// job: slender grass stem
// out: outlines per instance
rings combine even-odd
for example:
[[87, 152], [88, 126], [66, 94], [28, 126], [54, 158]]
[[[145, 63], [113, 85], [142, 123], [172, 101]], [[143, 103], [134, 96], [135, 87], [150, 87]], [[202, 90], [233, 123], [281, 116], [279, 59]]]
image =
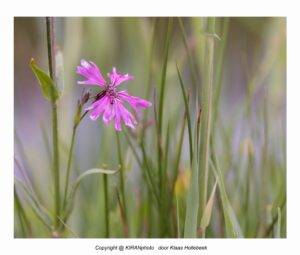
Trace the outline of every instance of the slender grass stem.
[[210, 148], [211, 124], [212, 107], [213, 93], [213, 73], [214, 51], [214, 40], [215, 18], [208, 18], [207, 30], [206, 41], [206, 49], [205, 68], [206, 66], [204, 81], [202, 100], [202, 111], [201, 138], [199, 168], [200, 166], [199, 182], [200, 190], [199, 199], [200, 197], [199, 204], [200, 208], [199, 213], [199, 220], [205, 208], [207, 199], [208, 181], [209, 164]]
[[159, 205], [161, 204], [161, 202], [159, 198], [159, 193], [157, 191], [152, 174], [151, 175], [151, 171], [147, 157], [147, 156], [144, 145], [145, 144], [141, 143], [141, 148], [143, 156], [146, 172], [150, 181], [150, 183], [152, 187], [152, 189]]
[[157, 128], [157, 151], [158, 169], [159, 193], [161, 204], [159, 215], [160, 217], [160, 237], [164, 236], [166, 231], [166, 221], [165, 217], [166, 213], [165, 210], [164, 197], [164, 189], [163, 185], [165, 185], [163, 182], [163, 171], [164, 155], [162, 145], [162, 139], [163, 117], [163, 110], [165, 95], [166, 79], [166, 75], [167, 69], [171, 35], [173, 18], [169, 18], [166, 37], [165, 39], [164, 50], [163, 64], [161, 76], [160, 89], [158, 109]]
[[105, 215], [105, 238], [109, 238], [110, 234], [109, 227], [110, 224], [109, 219], [109, 201], [108, 186], [108, 182], [107, 178], [108, 178], [106, 174], [103, 175], [104, 185], [104, 197]]
[[171, 195], [174, 196], [174, 194], [175, 184], [178, 176], [179, 170], [179, 165], [181, 156], [182, 148], [183, 141], [184, 137], [185, 124], [186, 118], [186, 114], [185, 112], [184, 117], [182, 123], [182, 125], [180, 133], [179, 140], [176, 153], [175, 161], [174, 166], [174, 170], [175, 172], [173, 177], [171, 191]]
[[143, 156], [143, 158], [144, 164], [142, 161], [139, 157], [137, 152], [128, 135], [126, 132], [124, 132], [125, 136], [126, 139], [133, 153], [134, 157], [135, 157], [140, 168], [142, 170], [143, 176], [146, 182], [148, 187], [152, 194], [154, 194], [154, 195], [158, 202], [159, 204], [159, 199], [158, 194], [155, 187], [152, 175], [149, 173], [151, 172], [150, 169], [148, 162], [146, 158], [146, 153], [144, 147], [144, 146], [142, 143], [140, 144]]
[[116, 187], [116, 191], [118, 203], [120, 208], [120, 212], [121, 220], [123, 224], [123, 229], [125, 238], [126, 237], [128, 237], [128, 227], [126, 214], [125, 209], [121, 201], [121, 200], [118, 189]]
[[[52, 110], [52, 132], [53, 154], [53, 163], [54, 185], [54, 214], [53, 218], [54, 224], [54, 230], [58, 229], [60, 222], [59, 223], [60, 207], [60, 185], [59, 162], [59, 157], [58, 134], [58, 127], [57, 108], [57, 104], [54, 98], [53, 91], [52, 94], [52, 98], [51, 102]], [[53, 63], [54, 54], [53, 50], [55, 41], [53, 27], [53, 18], [47, 16], [46, 20], [47, 34], [48, 58], [49, 66], [49, 70], [50, 76], [53, 81], [54, 78], [54, 61]]]
[[184, 87], [180, 72], [178, 67], [176, 63], [177, 72], [180, 83], [181, 88], [184, 101], [185, 106], [185, 110], [186, 114], [188, 128], [189, 138], [190, 156], [190, 165], [192, 165], [193, 155], [193, 143], [192, 138], [193, 140], [192, 134], [191, 121], [189, 109], [189, 100]]
[[222, 84], [222, 78], [224, 67], [224, 63], [225, 57], [224, 59], [225, 54], [225, 50], [227, 45], [227, 41], [229, 25], [229, 18], [227, 17], [223, 19], [222, 26], [222, 32], [221, 36], [220, 49], [218, 53], [217, 61], [216, 65], [215, 86], [214, 106], [213, 121], [213, 126], [212, 130], [216, 129], [215, 128], [215, 124], [218, 116], [217, 113], [219, 106]]

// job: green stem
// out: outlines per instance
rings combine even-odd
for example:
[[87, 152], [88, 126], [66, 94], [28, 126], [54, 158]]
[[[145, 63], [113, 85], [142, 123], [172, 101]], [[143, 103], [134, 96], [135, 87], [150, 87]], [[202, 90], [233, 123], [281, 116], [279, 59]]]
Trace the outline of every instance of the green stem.
[[184, 101], [185, 106], [185, 110], [187, 121], [189, 138], [190, 156], [190, 165], [192, 165], [193, 153], [193, 143], [192, 138], [193, 140], [192, 134], [191, 121], [189, 107], [189, 97], [186, 93], [183, 83], [181, 75], [177, 64], [176, 63], [177, 72], [179, 79], [182, 93]]
[[[159, 192], [160, 200], [164, 201], [163, 182], [163, 163], [165, 155], [164, 156], [162, 145], [162, 137], [163, 119], [164, 121], [163, 114], [163, 110], [165, 95], [166, 80], [166, 76], [168, 61], [171, 34], [172, 30], [172, 22], [173, 22], [172, 18], [169, 18], [166, 37], [164, 47], [164, 55], [160, 86], [159, 102], [158, 109], [157, 135], [157, 150], [158, 170]], [[160, 214], [159, 212], [160, 220], [160, 233], [161, 237], [165, 235], [166, 222], [165, 219], [165, 207], [163, 202], [162, 202], [160, 208]]]
[[117, 143], [118, 151], [118, 156], [120, 167], [120, 180], [121, 190], [122, 202], [124, 210], [125, 230], [126, 228], [128, 232], [127, 214], [126, 198], [125, 193], [124, 176], [124, 165], [122, 155], [120, 140], [119, 134], [116, 130]]
[[104, 195], [105, 211], [105, 238], [109, 238], [110, 235], [109, 230], [109, 210], [108, 199], [109, 201], [108, 194], [108, 184], [107, 175], [105, 174], [103, 175], [104, 181]]
[[208, 185], [208, 175], [209, 165], [210, 147], [211, 125], [212, 112], [213, 88], [213, 71], [214, 49], [214, 36], [215, 18], [208, 18], [208, 22], [206, 44], [206, 51], [205, 66], [206, 68], [205, 73], [203, 90], [202, 107], [202, 113], [203, 121], [201, 127], [201, 134], [200, 161], [200, 171], [199, 180], [200, 190], [199, 211], [200, 215], [199, 219], [200, 219], [204, 210], [206, 205]]
[[[54, 223], [54, 230], [57, 230], [59, 226], [60, 203], [60, 186], [59, 163], [59, 158], [58, 135], [58, 128], [57, 109], [57, 105], [53, 95], [51, 95], [52, 99], [51, 101], [52, 111], [52, 131], [53, 153], [53, 163], [54, 185], [54, 219], [53, 217]], [[53, 24], [53, 18], [48, 17], [46, 18], [47, 36], [48, 56], [49, 68], [50, 76], [52, 80], [54, 79], [53, 56], [54, 37]]]
[[219, 42], [220, 46], [220, 50], [218, 51], [216, 65], [215, 80], [214, 84], [215, 84], [214, 108], [213, 119], [213, 125], [212, 130], [214, 131], [215, 128], [218, 115], [218, 111], [221, 92], [222, 84], [222, 77], [224, 68], [225, 52], [227, 45], [227, 41], [229, 25], [229, 18], [227, 17], [223, 19], [222, 27], [221, 42]]
[[158, 192], [156, 188], [155, 188], [156, 186], [154, 182], [153, 177], [151, 173], [151, 171], [147, 157], [147, 155], [145, 149], [144, 144], [142, 141], [141, 144], [140, 144], [143, 156], [144, 166], [145, 164], [146, 173], [150, 182], [154, 195], [156, 198], [159, 206], [161, 205]]
[[73, 150], [74, 146], [75, 138], [77, 127], [77, 125], [74, 125], [73, 127], [72, 134], [71, 143], [68, 156], [67, 168], [66, 175], [65, 184], [64, 197], [63, 204], [63, 208], [65, 208], [66, 204], [66, 200], [68, 191], [69, 183], [70, 172], [72, 161]]

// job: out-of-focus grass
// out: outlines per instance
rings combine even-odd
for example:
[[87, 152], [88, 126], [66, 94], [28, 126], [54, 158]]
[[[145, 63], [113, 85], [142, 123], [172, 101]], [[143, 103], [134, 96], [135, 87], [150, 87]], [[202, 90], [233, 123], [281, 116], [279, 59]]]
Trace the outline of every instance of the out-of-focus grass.
[[[70, 190], [76, 178], [89, 169], [120, 169], [117, 173], [110, 175], [90, 175], [81, 180], [76, 193], [70, 217], [61, 215], [59, 233], [53, 233], [53, 201], [54, 191], [51, 176], [52, 149], [49, 105], [44, 101], [28, 65], [32, 56], [47, 71], [46, 29], [44, 20], [39, 18], [15, 18], [15, 132], [15, 237], [50, 237], [56, 234], [62, 237], [213, 237], [286, 237], [286, 26], [286, 20], [281, 18], [60, 18], [56, 20], [56, 33], [58, 45], [63, 55], [64, 71], [64, 92], [57, 104], [58, 117], [60, 174], [60, 198], [64, 201], [66, 169], [70, 168]], [[116, 136], [113, 126], [105, 127], [101, 121], [92, 122], [86, 116], [76, 129], [71, 158], [69, 153], [72, 139], [73, 117], [83, 88], [75, 83], [79, 78], [74, 72], [81, 58], [92, 60], [98, 64], [103, 73], [108, 73], [113, 65], [121, 71], [133, 74], [135, 79], [122, 87], [134, 94], [152, 101], [153, 107], [141, 113], [139, 125], [135, 131], [125, 130]]]

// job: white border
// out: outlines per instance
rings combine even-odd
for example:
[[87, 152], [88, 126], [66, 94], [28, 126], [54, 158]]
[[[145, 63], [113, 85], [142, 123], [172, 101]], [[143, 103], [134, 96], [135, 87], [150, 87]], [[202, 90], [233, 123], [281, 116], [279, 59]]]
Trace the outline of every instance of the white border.
[[[0, 78], [1, 97], [0, 102], [1, 117], [0, 122], [0, 163], [0, 254], [65, 254], [70, 253], [75, 254], [103, 254], [94, 249], [96, 244], [111, 245], [126, 245], [130, 244], [143, 245], [165, 245], [169, 244], [184, 245], [208, 245], [208, 251], [194, 253], [201, 254], [280, 254], [289, 253], [288, 250], [299, 250], [296, 243], [299, 239], [299, 188], [300, 172], [298, 160], [299, 156], [299, 135], [300, 131], [299, 120], [299, 98], [300, 94], [299, 69], [300, 64], [299, 49], [300, 45], [299, 34], [299, 20], [296, 5], [289, 4], [289, 1], [261, 1], [256, 0], [248, 1], [192, 1], [188, 0], [180, 1], [140, 1], [124, 0], [119, 2], [113, 1], [63, 1], [53, 0], [44, 2], [28, 0], [24, 1], [16, 1], [10, 0], [2, 3], [0, 11]], [[161, 239], [66, 239], [61, 240], [47, 239], [13, 239], [13, 232], [13, 87], [13, 16], [43, 16], [45, 15], [62, 16], [212, 16], [288, 16], [288, 88], [287, 92], [288, 104], [288, 122], [287, 145], [288, 161], [287, 168], [288, 194], [287, 199], [288, 211], [287, 239], [241, 239], [237, 240], [219, 239], [195, 239], [191, 240]], [[144, 252], [144, 254], [168, 254], [168, 252]], [[121, 254], [137, 254], [141, 251], [130, 252], [121, 252]], [[173, 254], [182, 254], [180, 251]]]

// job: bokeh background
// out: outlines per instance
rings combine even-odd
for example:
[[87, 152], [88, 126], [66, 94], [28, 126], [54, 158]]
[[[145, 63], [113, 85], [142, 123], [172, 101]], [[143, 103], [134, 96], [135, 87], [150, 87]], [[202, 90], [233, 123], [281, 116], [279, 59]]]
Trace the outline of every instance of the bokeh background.
[[[254, 18], [237, 17], [233, 18], [217, 18], [216, 33], [221, 39], [216, 39], [215, 61], [220, 58], [219, 49], [224, 46], [220, 99], [217, 109], [217, 117], [214, 121], [217, 153], [224, 177], [229, 198], [246, 237], [274, 237], [278, 213], [277, 206], [281, 208], [281, 237], [286, 237], [286, 40], [286, 19], [281, 17], [271, 18]], [[67, 154], [70, 142], [73, 119], [77, 102], [84, 88], [76, 83], [80, 78], [75, 71], [81, 59], [90, 60], [98, 64], [105, 75], [114, 65], [120, 72], [133, 74], [135, 79], [122, 86], [131, 93], [154, 102], [154, 96], [159, 85], [162, 62], [162, 51], [168, 18], [73, 18], [55, 18], [55, 31], [58, 47], [59, 83], [63, 88], [63, 95], [58, 104], [59, 132], [61, 155], [61, 173], [66, 168]], [[36, 79], [28, 65], [32, 57], [44, 70], [48, 70], [46, 31], [45, 18], [17, 17], [14, 23], [14, 113], [15, 139], [15, 175], [30, 184], [44, 206], [52, 208], [51, 150], [50, 107], [48, 102], [43, 99]], [[167, 81], [165, 97], [165, 123], [169, 122], [171, 127], [171, 148], [175, 146], [182, 121], [184, 107], [177, 75], [175, 61], [180, 66], [186, 86], [191, 92], [191, 105], [195, 103], [194, 90], [197, 85], [201, 86], [201, 69], [199, 37], [204, 36], [201, 25], [205, 18], [181, 18], [185, 29], [188, 46], [194, 68], [190, 67], [189, 58], [181, 34], [179, 21], [175, 17], [173, 28], [167, 74]], [[117, 147], [113, 128], [104, 126], [101, 120], [94, 122], [85, 117], [79, 128], [75, 145], [72, 178], [84, 171], [105, 164], [111, 168], [118, 167]], [[79, 237], [104, 237], [103, 188], [101, 176], [85, 180], [78, 192], [74, 210], [68, 224]], [[157, 237], [157, 227], [155, 221], [151, 225], [144, 217], [147, 213], [146, 191], [142, 182], [142, 174], [123, 136], [123, 151], [126, 164], [126, 185], [130, 231], [129, 237]], [[15, 237], [36, 236], [46, 237], [50, 235], [43, 225], [34, 215], [25, 196], [15, 187], [30, 223], [30, 231], [22, 231], [18, 210], [15, 210]], [[110, 211], [111, 221], [111, 236], [122, 237], [122, 228], [114, 188], [119, 179], [112, 177], [110, 181], [111, 193]], [[186, 133], [184, 139], [177, 190], [179, 198], [184, 195], [188, 186], [188, 138]], [[207, 232], [207, 237], [225, 237], [219, 203], [215, 202], [211, 222]], [[147, 150], [150, 155], [156, 142], [151, 139], [151, 133], [154, 128], [150, 126], [147, 141]], [[227, 21], [228, 31], [226, 38], [222, 38], [223, 23]], [[153, 109], [149, 109], [147, 117], [148, 122], [154, 119]], [[154, 49], [151, 54], [153, 30], [156, 21]], [[184, 202], [182, 202], [182, 219], [184, 223]]]

